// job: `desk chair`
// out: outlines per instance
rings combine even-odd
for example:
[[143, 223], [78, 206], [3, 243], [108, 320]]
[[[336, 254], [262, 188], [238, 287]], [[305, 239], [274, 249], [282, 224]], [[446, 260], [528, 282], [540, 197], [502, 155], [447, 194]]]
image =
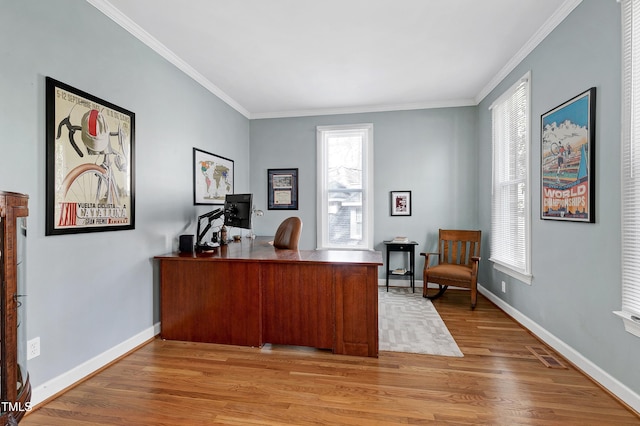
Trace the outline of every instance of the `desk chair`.
[[298, 217], [289, 217], [282, 222], [278, 228], [275, 235], [273, 244], [275, 248], [282, 249], [297, 250], [302, 227], [302, 220]]
[[[445, 230], [439, 229], [438, 253], [421, 253], [425, 258], [423, 277], [423, 297], [433, 299], [440, 297], [450, 285], [471, 289], [471, 309], [475, 309], [477, 298], [477, 276], [480, 253], [481, 231], [457, 230]], [[437, 294], [429, 295], [428, 282], [440, 285]], [[430, 266], [431, 255], [438, 257], [438, 264]]]

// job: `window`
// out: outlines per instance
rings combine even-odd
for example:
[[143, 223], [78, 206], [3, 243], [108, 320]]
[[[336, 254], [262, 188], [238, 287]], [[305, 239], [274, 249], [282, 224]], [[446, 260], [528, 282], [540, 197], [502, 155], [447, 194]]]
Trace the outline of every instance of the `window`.
[[491, 219], [492, 223], [490, 260], [494, 263], [495, 268], [527, 283], [531, 283], [530, 262], [530, 230], [529, 161], [530, 130], [529, 97], [530, 73], [527, 74], [492, 104], [493, 172], [492, 205]]
[[332, 126], [318, 126], [317, 131], [318, 161], [318, 248], [327, 249], [373, 249], [373, 128], [372, 124], [362, 124], [360, 125]]
[[623, 80], [622, 96], [623, 102], [622, 133], [622, 228], [622, 310], [615, 313], [623, 318], [626, 330], [640, 337], [640, 319], [633, 320], [640, 317], [640, 153], [640, 13], [640, 5], [637, 1], [624, 0], [622, 4], [623, 46], [622, 58]]

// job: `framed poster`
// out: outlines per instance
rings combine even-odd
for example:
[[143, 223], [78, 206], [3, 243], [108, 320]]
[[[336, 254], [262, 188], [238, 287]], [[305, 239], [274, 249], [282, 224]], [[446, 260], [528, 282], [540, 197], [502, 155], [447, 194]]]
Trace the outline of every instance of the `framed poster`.
[[290, 169], [268, 169], [268, 210], [298, 210], [298, 168], [292, 168]]
[[193, 192], [195, 205], [216, 204], [224, 204], [226, 195], [234, 193], [234, 161], [193, 147]]
[[127, 110], [51, 78], [46, 77], [46, 235], [134, 229], [135, 219], [134, 160], [135, 114]]
[[411, 191], [391, 191], [391, 198], [390, 202], [391, 212], [391, 216], [411, 216]]
[[542, 115], [541, 122], [541, 219], [595, 223], [595, 186], [594, 182], [595, 164], [595, 107], [596, 91], [595, 86]]

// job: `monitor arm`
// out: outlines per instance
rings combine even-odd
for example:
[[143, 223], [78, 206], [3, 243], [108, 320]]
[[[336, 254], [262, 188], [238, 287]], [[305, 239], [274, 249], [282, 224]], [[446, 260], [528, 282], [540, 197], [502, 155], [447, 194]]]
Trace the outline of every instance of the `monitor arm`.
[[[222, 209], [219, 208], [212, 211], [199, 216], [198, 218], [197, 231], [197, 240], [196, 245], [200, 246], [206, 234], [211, 227], [212, 222], [217, 219], [221, 217], [224, 213]], [[201, 223], [206, 219], [208, 223], [201, 233]]]

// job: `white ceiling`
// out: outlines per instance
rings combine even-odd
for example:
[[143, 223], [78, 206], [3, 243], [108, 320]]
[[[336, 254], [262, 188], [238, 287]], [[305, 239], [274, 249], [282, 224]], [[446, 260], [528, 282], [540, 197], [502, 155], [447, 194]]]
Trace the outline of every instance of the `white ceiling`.
[[471, 105], [475, 105], [583, 0], [86, 0], [155, 50], [248, 118], [260, 118]]

